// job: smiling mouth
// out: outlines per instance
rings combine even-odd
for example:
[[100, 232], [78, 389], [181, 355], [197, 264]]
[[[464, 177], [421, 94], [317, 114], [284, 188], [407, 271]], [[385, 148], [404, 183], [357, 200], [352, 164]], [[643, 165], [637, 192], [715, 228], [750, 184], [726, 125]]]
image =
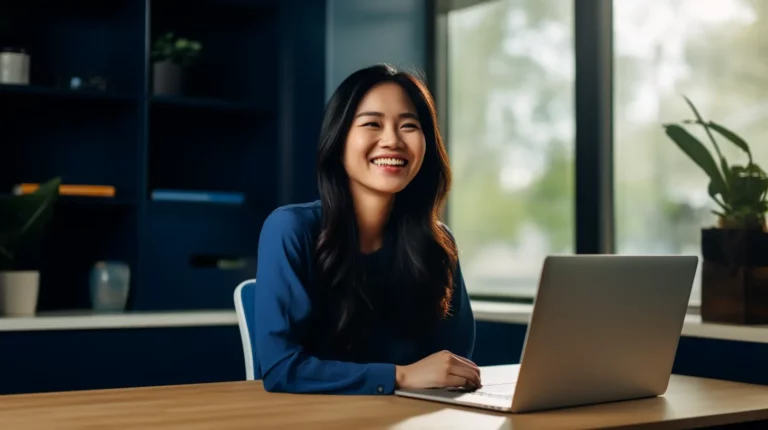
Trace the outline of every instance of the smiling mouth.
[[371, 160], [371, 164], [372, 163], [378, 166], [385, 167], [403, 167], [407, 165], [408, 161], [404, 159], [398, 158], [388, 158], [378, 158]]

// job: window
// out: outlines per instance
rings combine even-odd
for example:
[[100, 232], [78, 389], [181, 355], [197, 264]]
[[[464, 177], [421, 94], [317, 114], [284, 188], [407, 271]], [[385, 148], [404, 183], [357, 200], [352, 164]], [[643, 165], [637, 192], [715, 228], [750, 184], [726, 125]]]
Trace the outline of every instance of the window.
[[445, 133], [454, 175], [453, 189], [448, 204], [448, 222], [460, 246], [462, 270], [469, 292], [474, 296], [530, 297], [535, 293], [543, 259], [548, 254], [574, 253], [574, 79], [573, 0], [518, 0], [514, 1], [490, 1], [448, 11], [446, 20], [447, 48], [446, 77], [447, 81], [446, 125]]
[[[706, 192], [707, 176], [666, 137], [660, 125], [665, 122], [676, 122], [694, 117], [681, 95], [688, 96], [706, 119], [711, 119], [730, 127], [751, 143], [755, 161], [764, 163], [768, 156], [768, 145], [762, 144], [768, 137], [768, 65], [765, 54], [768, 17], [768, 2], [761, 0], [622, 0], [613, 2], [614, 88], [614, 196], [616, 251], [620, 253], [700, 254], [700, 229], [717, 222], [710, 210], [715, 208]], [[726, 141], [720, 140], [724, 154], [730, 163], [746, 161], [746, 157]], [[697, 276], [691, 298], [692, 303], [700, 302], [700, 280]], [[706, 134], [690, 128], [709, 147]]]
[[[446, 0], [438, 10], [438, 57], [438, 78], [444, 78], [438, 92], [455, 180], [448, 208], [448, 221], [459, 242], [465, 279], [474, 297], [530, 297], [535, 290], [544, 255], [574, 253], [577, 249], [626, 254], [700, 254], [701, 229], [715, 224], [714, 205], [706, 191], [708, 177], [664, 135], [662, 124], [693, 118], [683, 95], [690, 97], [705, 118], [722, 123], [750, 141], [755, 160], [768, 160], [768, 146], [760, 143], [768, 138], [768, 64], [764, 61], [767, 43], [768, 2], [759, 0], [623, 0], [610, 3], [587, 2], [574, 10], [575, 0]], [[730, 163], [747, 161], [745, 155], [722, 139], [721, 148]], [[574, 106], [592, 106], [594, 96], [610, 90], [599, 112], [576, 111]], [[590, 226], [576, 225], [575, 214], [604, 216], [606, 206], [609, 214]], [[575, 201], [576, 191], [601, 193], [593, 202]], [[607, 163], [586, 154], [602, 150], [605, 144], [612, 149]], [[700, 273], [694, 281], [691, 304], [700, 303]], [[576, 183], [574, 172], [590, 176], [593, 170], [597, 182]], [[594, 229], [596, 224], [611, 230], [607, 241]], [[576, 126], [584, 127], [586, 139], [576, 143]], [[701, 129], [691, 129], [704, 143], [709, 141]], [[585, 155], [587, 163], [576, 165], [575, 153]], [[613, 193], [606, 192], [604, 177], [609, 178]], [[575, 73], [575, 65], [585, 67], [581, 74]], [[575, 94], [586, 94], [585, 99], [575, 100]]]

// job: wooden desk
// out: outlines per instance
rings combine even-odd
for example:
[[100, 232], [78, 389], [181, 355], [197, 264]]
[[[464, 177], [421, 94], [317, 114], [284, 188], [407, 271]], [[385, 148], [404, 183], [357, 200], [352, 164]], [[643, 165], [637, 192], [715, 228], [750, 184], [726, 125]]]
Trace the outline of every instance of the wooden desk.
[[259, 381], [253, 381], [74, 392], [27, 394], [0, 397], [0, 429], [159, 429], [247, 429], [268, 428], [357, 429], [371, 428], [408, 429], [516, 429], [632, 428], [669, 429], [697, 428], [758, 420], [768, 420], [768, 387], [674, 375], [665, 397], [517, 415], [490, 412], [392, 396], [371, 396], [363, 397], [295, 395], [266, 393]]

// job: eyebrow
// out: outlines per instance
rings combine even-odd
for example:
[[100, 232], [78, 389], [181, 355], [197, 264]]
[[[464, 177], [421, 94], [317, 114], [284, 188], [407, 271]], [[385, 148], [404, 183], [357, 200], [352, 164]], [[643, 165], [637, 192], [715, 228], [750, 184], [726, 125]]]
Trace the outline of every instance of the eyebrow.
[[[356, 115], [355, 118], [358, 118], [364, 116], [370, 116], [383, 117], [384, 115], [383, 113], [379, 112], [369, 111], [365, 111], [367, 112], [362, 112]], [[417, 115], [415, 113], [409, 112], [406, 112], [399, 114], [400, 119], [401, 118], [409, 118], [413, 119], [417, 121], [419, 120]]]

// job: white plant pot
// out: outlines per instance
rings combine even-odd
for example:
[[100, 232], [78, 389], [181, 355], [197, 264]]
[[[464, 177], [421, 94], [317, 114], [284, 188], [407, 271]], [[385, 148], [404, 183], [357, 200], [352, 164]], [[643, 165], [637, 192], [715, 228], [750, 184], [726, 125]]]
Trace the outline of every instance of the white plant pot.
[[39, 292], [39, 280], [40, 276], [39, 271], [0, 271], [0, 316], [34, 316], [36, 312]]
[[29, 85], [30, 58], [29, 55], [23, 52], [16, 52], [5, 50], [0, 50], [0, 84], [6, 84]]

